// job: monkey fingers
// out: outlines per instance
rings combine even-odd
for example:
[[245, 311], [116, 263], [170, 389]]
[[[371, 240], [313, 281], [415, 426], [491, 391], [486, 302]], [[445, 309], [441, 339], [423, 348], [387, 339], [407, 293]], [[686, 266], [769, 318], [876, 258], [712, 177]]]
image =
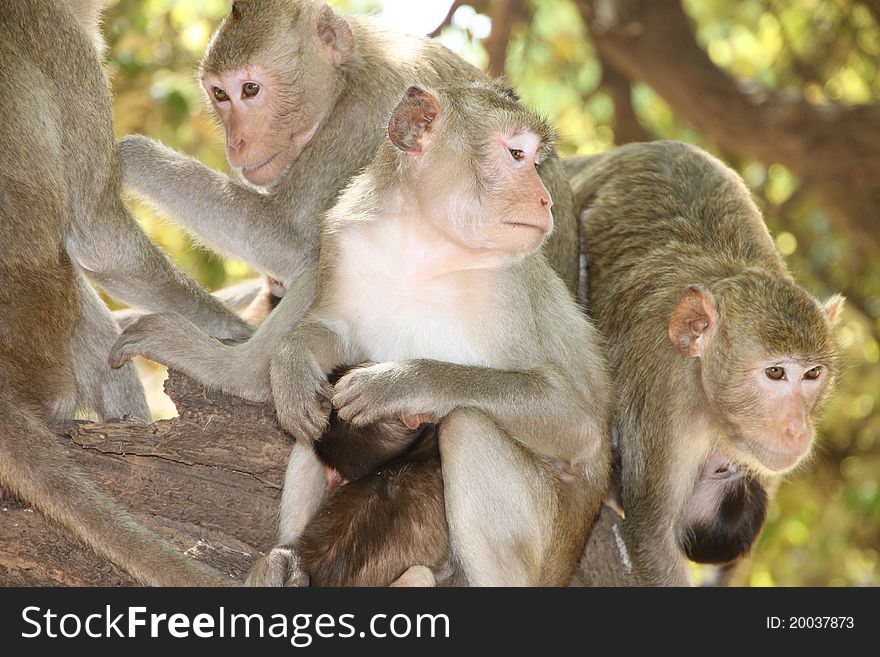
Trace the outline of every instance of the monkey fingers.
[[309, 583], [309, 575], [302, 569], [301, 559], [291, 547], [276, 547], [256, 562], [249, 573], [245, 583], [249, 587], [307, 587]]
[[356, 426], [364, 426], [385, 418], [398, 415], [421, 416], [430, 414], [428, 409], [414, 408], [412, 403], [405, 397], [413, 392], [400, 377], [396, 376], [398, 371], [397, 363], [381, 363], [372, 366], [354, 369], [339, 379], [334, 387], [331, 401], [341, 419]]
[[307, 386], [282, 386], [280, 390], [276, 386], [274, 390], [276, 414], [281, 426], [297, 440], [309, 444], [319, 440], [329, 426], [331, 387], [325, 376], [315, 377], [311, 389]]

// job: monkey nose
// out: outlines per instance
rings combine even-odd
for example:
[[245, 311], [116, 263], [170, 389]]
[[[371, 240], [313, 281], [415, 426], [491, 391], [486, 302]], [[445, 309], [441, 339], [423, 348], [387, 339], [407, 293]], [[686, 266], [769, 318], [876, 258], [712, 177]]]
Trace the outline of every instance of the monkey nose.
[[549, 209], [552, 208], [553, 203], [551, 199], [547, 196], [541, 195], [540, 200], [542, 207]]
[[231, 149], [236, 151], [241, 149], [244, 145], [245, 141], [243, 137], [231, 137], [229, 140], [229, 146]]

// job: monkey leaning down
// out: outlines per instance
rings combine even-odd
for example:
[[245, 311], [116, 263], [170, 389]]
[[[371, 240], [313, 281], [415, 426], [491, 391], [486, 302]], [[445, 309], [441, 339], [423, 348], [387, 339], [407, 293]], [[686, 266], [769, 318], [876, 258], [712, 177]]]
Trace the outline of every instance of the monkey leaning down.
[[791, 278], [744, 183], [734, 172], [701, 150], [680, 143], [658, 142], [626, 146], [588, 160], [572, 182], [579, 208], [585, 208], [584, 225], [591, 316], [605, 336], [616, 396], [613, 413], [620, 467], [619, 485], [625, 516], [623, 531], [635, 573], [643, 584], [686, 585], [692, 583], [685, 555], [702, 562], [730, 562], [747, 553], [763, 521], [767, 491], [808, 456], [813, 442], [813, 421], [827, 401], [839, 369], [839, 356], [832, 330], [844, 304], [841, 296], [821, 304]]

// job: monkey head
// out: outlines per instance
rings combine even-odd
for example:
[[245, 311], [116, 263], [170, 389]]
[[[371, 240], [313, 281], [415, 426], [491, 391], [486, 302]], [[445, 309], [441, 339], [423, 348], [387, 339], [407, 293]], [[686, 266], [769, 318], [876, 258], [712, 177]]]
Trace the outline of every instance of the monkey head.
[[398, 166], [418, 205], [419, 214], [452, 241], [471, 249], [489, 250], [510, 257], [520, 257], [538, 249], [553, 229], [552, 200], [536, 171], [542, 160], [553, 151], [553, 133], [547, 123], [518, 103], [514, 93], [495, 83], [476, 82], [430, 93], [417, 87], [410, 87], [393, 113], [388, 128], [389, 139], [398, 152]]
[[334, 106], [344, 85], [342, 68], [354, 54], [355, 40], [348, 22], [325, 4], [311, 0], [235, 0], [230, 13], [213, 36], [200, 66], [201, 83], [214, 112], [224, 127], [228, 162], [248, 181], [257, 185], [271, 185], [295, 163], [314, 138]]
[[733, 460], [758, 473], [777, 474], [793, 469], [810, 450], [814, 436], [813, 423], [832, 388], [839, 368], [839, 356], [833, 335], [833, 327], [842, 309], [843, 299], [837, 295], [823, 306], [792, 280], [774, 273], [748, 270], [707, 287], [691, 286], [686, 289], [668, 322], [668, 338], [684, 357], [699, 359], [701, 383], [711, 412], [724, 429]]
[[692, 496], [689, 501], [679, 531], [679, 543], [689, 559], [699, 563], [722, 564], [731, 562], [747, 554], [761, 529], [766, 516], [768, 496], [758, 477], [744, 468], [738, 467], [720, 450], [716, 449], [709, 456], [703, 465]]

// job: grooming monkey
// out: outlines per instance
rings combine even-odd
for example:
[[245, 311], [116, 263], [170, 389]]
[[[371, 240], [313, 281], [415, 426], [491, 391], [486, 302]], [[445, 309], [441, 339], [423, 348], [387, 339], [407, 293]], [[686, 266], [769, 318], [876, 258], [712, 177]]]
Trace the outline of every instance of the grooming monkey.
[[[729, 560], [747, 551], [763, 520], [767, 490], [805, 458], [813, 443], [813, 422], [831, 391], [840, 365], [832, 330], [844, 301], [837, 295], [823, 306], [791, 278], [745, 185], [735, 173], [701, 150], [679, 143], [659, 142], [626, 146], [591, 160], [572, 181], [579, 207], [587, 208], [584, 222], [591, 314], [607, 341], [607, 353], [617, 393], [613, 420], [619, 436], [620, 486], [625, 513], [624, 534], [636, 574], [644, 584], [685, 585], [692, 583], [684, 555], [703, 561]], [[714, 484], [712, 473], [727, 477]]]
[[[438, 43], [385, 30], [368, 17], [344, 17], [317, 0], [237, 0], [213, 37], [200, 66], [201, 84], [225, 132], [227, 160], [246, 182], [236, 181], [143, 136], [126, 137], [119, 145], [126, 187], [219, 252], [239, 258], [278, 281], [280, 292], [297, 285], [292, 300], [282, 300], [268, 321], [279, 325], [263, 332], [249, 349], [228, 351], [224, 357], [168, 363], [202, 383], [245, 398], [266, 400], [268, 391], [268, 354], [278, 345], [277, 337], [300, 319], [312, 295], [313, 268], [317, 258], [320, 219], [333, 205], [341, 189], [371, 160], [383, 138], [388, 117], [409, 85], [439, 86], [465, 80], [485, 79], [484, 74]], [[578, 229], [570, 189], [558, 158], [551, 152], [541, 166], [541, 175], [554, 201], [555, 231], [544, 248], [550, 263], [573, 291], [578, 279]], [[173, 350], [184, 352], [211, 347], [183, 319], [172, 315], [150, 320], [151, 326], [185, 341]], [[269, 304], [262, 294], [247, 316], [255, 320], [265, 316]], [[261, 390], [252, 389], [253, 381], [260, 381]]]
[[206, 331], [222, 337], [241, 339], [252, 330], [172, 265], [143, 234], [120, 200], [120, 178], [113, 137], [110, 98], [99, 55], [100, 37], [98, 22], [102, 2], [0, 0], [0, 84], [15, 93], [0, 94], [0, 241], [4, 248], [0, 266], [0, 485], [62, 525], [141, 582], [152, 584], [216, 584], [228, 581], [219, 573], [179, 553], [158, 537], [140, 526], [123, 507], [104, 495], [68, 460], [49, 427], [82, 407], [102, 418], [150, 418], [143, 391], [131, 365], [116, 371], [109, 369], [106, 358], [118, 334], [107, 309], [85, 279], [84, 272], [121, 299], [156, 310], [176, 310], [187, 314]]
[[[326, 429], [330, 403], [343, 421], [358, 427], [395, 417], [411, 428], [424, 421], [437, 422], [453, 563], [471, 585], [561, 585], [569, 581], [607, 487], [610, 441], [606, 412], [609, 390], [596, 334], [539, 249], [552, 227], [551, 198], [536, 172], [551, 145], [548, 125], [523, 108], [503, 87], [477, 81], [446, 88], [434, 94], [412, 86], [391, 115], [387, 136], [370, 165], [355, 179], [326, 218], [320, 252], [319, 285], [315, 303], [272, 358], [270, 374], [278, 419], [297, 440], [291, 454], [280, 512], [281, 547], [256, 566], [249, 583], [276, 584], [305, 580], [297, 546], [327, 489], [324, 467], [313, 446]], [[342, 364], [366, 361], [377, 364], [350, 370], [331, 388], [326, 375]]]

